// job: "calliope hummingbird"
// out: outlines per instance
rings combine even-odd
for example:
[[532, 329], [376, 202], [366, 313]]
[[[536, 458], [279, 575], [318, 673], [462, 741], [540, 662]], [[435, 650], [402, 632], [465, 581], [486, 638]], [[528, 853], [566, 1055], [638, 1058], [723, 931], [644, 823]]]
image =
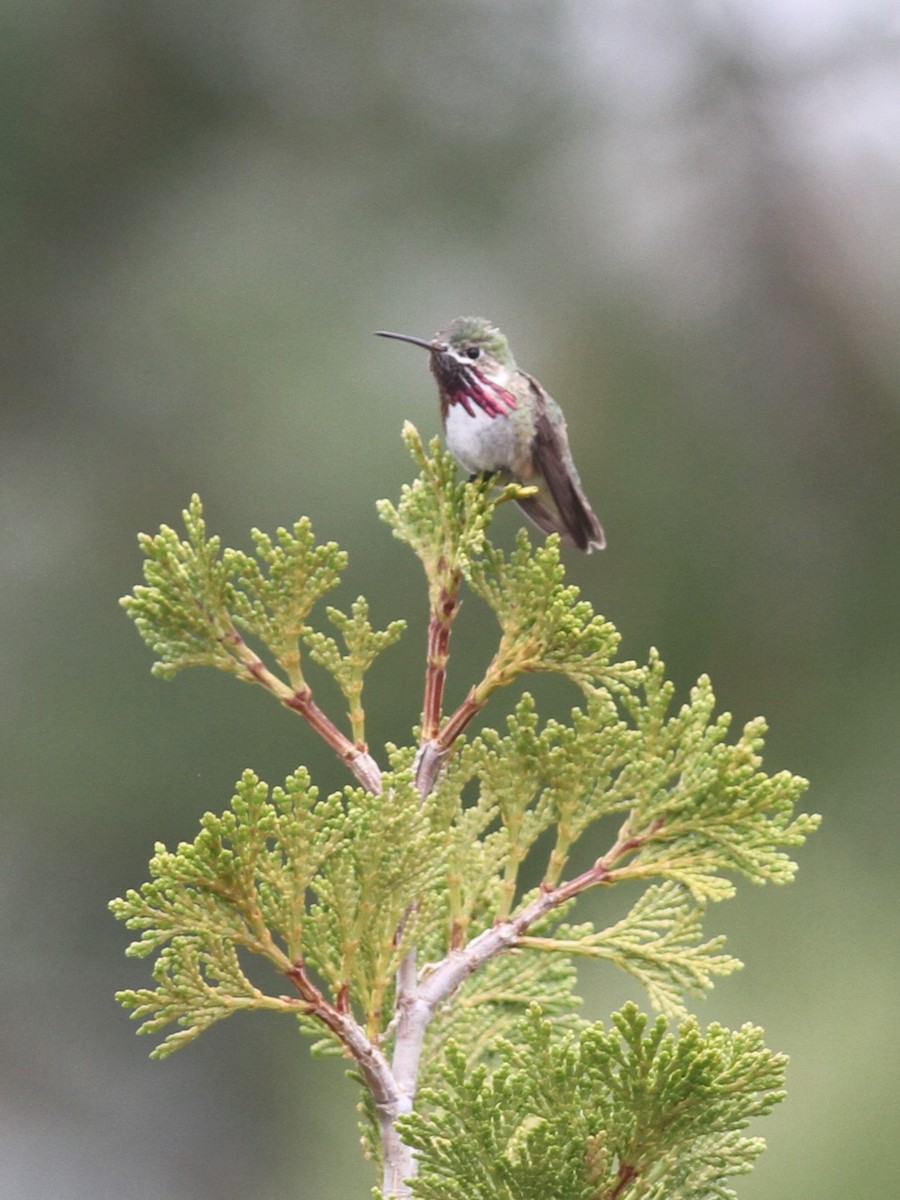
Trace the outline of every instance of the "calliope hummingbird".
[[516, 501], [528, 517], [546, 533], [558, 532], [564, 544], [589, 552], [605, 547], [604, 532], [586, 497], [572, 459], [563, 412], [536, 379], [517, 367], [505, 335], [482, 318], [458, 317], [430, 340], [381, 330], [376, 335], [417, 344], [430, 352], [430, 368], [438, 384], [442, 422], [448, 448], [463, 467], [474, 474], [498, 472], [516, 483], [537, 486], [537, 494]]

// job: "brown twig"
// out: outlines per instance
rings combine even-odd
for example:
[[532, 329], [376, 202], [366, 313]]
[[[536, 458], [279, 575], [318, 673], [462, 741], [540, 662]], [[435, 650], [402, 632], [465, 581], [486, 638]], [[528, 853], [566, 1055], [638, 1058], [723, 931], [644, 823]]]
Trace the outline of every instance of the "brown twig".
[[238, 631], [233, 626], [227, 636], [220, 639], [230, 647], [245, 677], [257, 682], [273, 694], [284, 705], [304, 718], [307, 722], [339, 756], [366, 789], [374, 794], [380, 794], [382, 787], [380, 768], [364, 746], [358, 746], [346, 736], [316, 704], [309, 685], [294, 689], [273, 673], [249, 646]]
[[484, 694], [473, 686], [464, 700], [433, 737], [423, 740], [415, 765], [415, 780], [417, 788], [423, 797], [431, 792], [443, 765], [451, 752], [456, 741], [484, 706], [490, 693]]
[[459, 594], [461, 579], [458, 573], [447, 571], [443, 559], [438, 565], [438, 575], [446, 578], [432, 602], [428, 633], [426, 671], [421, 738], [423, 743], [434, 740], [438, 735], [442, 719], [443, 700], [446, 678], [446, 668], [449, 656], [449, 643], [453, 625], [460, 608]]
[[472, 720], [483, 708], [486, 698], [482, 699], [474, 686], [469, 692], [466, 698], [447, 720], [436, 739], [438, 746], [447, 753], [455, 742]]
[[409, 1111], [412, 1105], [406, 1103], [398, 1088], [390, 1065], [385, 1057], [348, 1012], [344, 1012], [328, 1002], [310, 978], [302, 961], [297, 961], [285, 972], [298, 992], [308, 1011], [320, 1019], [336, 1036], [356, 1063], [371, 1093], [377, 1109], [385, 1158], [385, 1183], [388, 1179], [388, 1163], [393, 1191], [384, 1190], [386, 1195], [402, 1195], [402, 1179], [412, 1174], [412, 1151], [403, 1144], [395, 1127], [396, 1118], [401, 1111]]

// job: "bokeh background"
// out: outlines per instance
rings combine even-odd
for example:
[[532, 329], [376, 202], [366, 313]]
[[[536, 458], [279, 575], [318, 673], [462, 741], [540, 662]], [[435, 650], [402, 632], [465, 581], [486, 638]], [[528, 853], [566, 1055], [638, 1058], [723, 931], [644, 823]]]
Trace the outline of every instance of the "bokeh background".
[[[398, 432], [407, 417], [431, 436], [439, 419], [423, 355], [370, 336], [379, 327], [428, 335], [457, 313], [486, 314], [508, 332], [518, 357], [565, 405], [582, 477], [610, 537], [605, 554], [571, 558], [572, 579], [622, 630], [628, 656], [659, 646], [682, 690], [706, 670], [738, 722], [763, 712], [772, 724], [766, 764], [810, 777], [809, 805], [827, 816], [791, 889], [744, 889], [711, 917], [748, 966], [697, 1007], [703, 1020], [756, 1021], [792, 1059], [789, 1100], [764, 1124], [770, 1150], [737, 1189], [741, 1198], [885, 1196], [896, 1190], [897, 821], [900, 399], [900, 14], [890, 0], [517, 0], [219, 0], [6, 0], [0, 12], [2, 509], [2, 971], [0, 975], [0, 1190], [4, 1195], [219, 1200], [365, 1196], [372, 1180], [356, 1149], [355, 1092], [334, 1063], [312, 1062], [290, 1022], [263, 1015], [230, 1020], [164, 1064], [152, 1063], [112, 991], [148, 981], [148, 965], [123, 958], [127, 934], [106, 912], [107, 899], [143, 882], [153, 842], [193, 837], [202, 811], [222, 808], [245, 765], [276, 782], [303, 760], [326, 789], [344, 784], [339, 765], [262, 693], [206, 671], [163, 684], [116, 600], [140, 578], [135, 533], [176, 522], [192, 490], [202, 493], [211, 524], [231, 545], [308, 513], [321, 537], [339, 539], [352, 556], [340, 603], [365, 590], [379, 622], [407, 614], [411, 630], [372, 678], [370, 740], [406, 739], [419, 701], [424, 609], [418, 566], [375, 516], [373, 504], [412, 475]], [[491, 650], [492, 623], [472, 600], [463, 614], [449, 691], [458, 700]], [[627, 982], [600, 969], [585, 971], [586, 1014], [600, 1019], [630, 993]], [[538, 681], [550, 712], [578, 699]], [[511, 509], [497, 521], [507, 544], [519, 522]]]

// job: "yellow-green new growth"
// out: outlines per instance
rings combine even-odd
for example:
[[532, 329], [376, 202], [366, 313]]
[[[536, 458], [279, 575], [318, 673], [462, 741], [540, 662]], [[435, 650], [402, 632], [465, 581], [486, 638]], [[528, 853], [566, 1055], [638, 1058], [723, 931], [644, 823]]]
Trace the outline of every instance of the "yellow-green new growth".
[[487, 529], [499, 504], [531, 491], [513, 483], [499, 490], [487, 479], [468, 481], [460, 479], [457, 465], [451, 454], [443, 448], [439, 439], [434, 437], [426, 450], [416, 427], [407, 421], [403, 428], [403, 438], [421, 474], [413, 483], [403, 485], [398, 505], [383, 499], [376, 504], [379, 515], [392, 529], [396, 537], [411, 547], [424, 566], [433, 605], [439, 601], [441, 589], [458, 583], [485, 549]]

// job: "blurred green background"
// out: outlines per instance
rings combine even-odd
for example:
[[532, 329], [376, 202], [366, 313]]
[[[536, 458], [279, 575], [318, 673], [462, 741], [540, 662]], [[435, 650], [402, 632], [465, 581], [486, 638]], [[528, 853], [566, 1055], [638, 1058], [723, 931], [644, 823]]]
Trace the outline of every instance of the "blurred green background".
[[[220, 1200], [367, 1196], [371, 1178], [356, 1149], [355, 1092], [334, 1063], [312, 1062], [290, 1022], [263, 1015], [230, 1020], [163, 1065], [152, 1063], [112, 991], [148, 982], [148, 965], [123, 958], [127, 935], [106, 912], [107, 899], [143, 882], [154, 842], [193, 837], [202, 811], [222, 808], [244, 766], [276, 782], [303, 760], [327, 789], [345, 782], [337, 763], [264, 694], [201, 671], [164, 685], [116, 600], [140, 578], [135, 533], [175, 522], [193, 489], [227, 542], [247, 547], [249, 526], [271, 529], [305, 514], [352, 553], [341, 603], [365, 590], [379, 622], [407, 614], [411, 630], [374, 673], [370, 741], [407, 738], [419, 702], [424, 606], [418, 566], [373, 513], [412, 473], [398, 431], [408, 417], [430, 436], [439, 424], [424, 355], [371, 337], [378, 327], [428, 335], [457, 313], [488, 315], [508, 333], [518, 358], [565, 406], [581, 475], [610, 538], [604, 554], [570, 559], [573, 580], [622, 630], [628, 656], [659, 646], [682, 690], [705, 670], [738, 722], [764, 712], [772, 727], [766, 764], [810, 777], [809, 805], [827, 816], [791, 889], [747, 889], [711, 917], [748, 968], [698, 1007], [702, 1020], [756, 1021], [792, 1059], [789, 1100], [764, 1125], [771, 1150], [738, 1189], [741, 1198], [887, 1196], [895, 1190], [897, 935], [898, 592], [900, 312], [900, 28], [895, 5], [875, 0], [591, 3], [586, 0], [420, 2], [5, 0], [0, 17], [0, 254], [2, 258], [2, 905], [0, 1190], [5, 1195]], [[491, 650], [492, 626], [473, 600], [464, 611], [449, 683], [457, 701]], [[613, 971], [585, 970], [586, 1015], [600, 1019], [632, 991]], [[519, 522], [511, 508], [499, 516], [497, 537], [508, 544]], [[552, 712], [578, 698], [538, 683]]]

